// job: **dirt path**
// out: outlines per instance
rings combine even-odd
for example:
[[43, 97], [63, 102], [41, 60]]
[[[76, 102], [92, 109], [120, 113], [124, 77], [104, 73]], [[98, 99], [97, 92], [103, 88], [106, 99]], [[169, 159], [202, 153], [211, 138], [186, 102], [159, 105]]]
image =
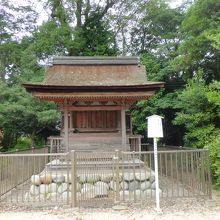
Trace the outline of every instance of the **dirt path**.
[[158, 215], [154, 210], [154, 206], [153, 204], [145, 206], [143, 205], [129, 206], [125, 207], [126, 209], [118, 211], [111, 208], [107, 208], [103, 209], [99, 208], [86, 208], [64, 208], [58, 207], [46, 208], [19, 206], [14, 206], [6, 204], [1, 204], [0, 209], [0, 220], [68, 220], [195, 220], [220, 220], [220, 192], [218, 196], [214, 196], [213, 200], [203, 199], [178, 199], [170, 201], [162, 201], [161, 204], [162, 212]]
[[83, 212], [69, 211], [69, 213], [61, 213], [63, 212], [55, 213], [50, 213], [43, 211], [39, 212], [35, 211], [10, 212], [0, 213], [0, 220], [36, 220], [118, 220], [174, 220], [212, 220], [220, 220], [220, 211], [202, 213], [192, 212], [184, 213], [186, 212], [177, 212], [160, 214], [152, 213], [142, 210], [135, 210], [135, 213], [126, 213], [123, 211], [111, 211], [113, 210], [107, 211], [95, 211], [93, 212], [84, 210]]

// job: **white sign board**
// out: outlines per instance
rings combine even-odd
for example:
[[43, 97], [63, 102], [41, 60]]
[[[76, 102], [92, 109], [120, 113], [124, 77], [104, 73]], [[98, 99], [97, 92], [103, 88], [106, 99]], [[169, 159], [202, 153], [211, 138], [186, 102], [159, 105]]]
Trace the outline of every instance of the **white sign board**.
[[149, 117], [147, 117], [148, 121], [148, 137], [154, 139], [154, 157], [155, 173], [155, 177], [156, 197], [156, 208], [157, 212], [160, 212], [160, 207], [159, 190], [159, 185], [158, 168], [158, 161], [157, 144], [157, 138], [162, 137], [163, 137], [162, 121], [162, 117], [157, 115], [153, 115]]
[[147, 117], [148, 121], [148, 137], [150, 138], [159, 137], [163, 137], [162, 121], [162, 117], [157, 115], [153, 115], [149, 117]]

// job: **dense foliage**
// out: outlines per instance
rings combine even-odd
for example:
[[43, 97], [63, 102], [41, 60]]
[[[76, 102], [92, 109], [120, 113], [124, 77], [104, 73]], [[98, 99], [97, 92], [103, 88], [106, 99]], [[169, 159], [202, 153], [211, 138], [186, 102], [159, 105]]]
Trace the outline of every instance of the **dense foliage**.
[[[181, 145], [198, 148], [209, 148], [211, 158], [213, 175], [220, 186], [220, 113], [220, 86], [219, 82], [220, 76], [220, 3], [215, 0], [204, 0], [184, 1], [181, 6], [173, 8], [167, 0], [102, 0], [98, 2], [94, 0], [42, 0], [38, 3], [31, 1], [32, 5], [20, 5], [10, 1], [2, 0], [0, 14], [0, 125], [4, 130], [4, 138], [3, 145], [6, 151], [9, 147], [30, 145], [29, 137], [32, 145], [41, 136], [45, 136], [50, 132], [54, 130], [59, 122], [59, 114], [55, 106], [51, 103], [43, 103], [34, 99], [24, 91], [21, 85], [24, 82], [35, 82], [42, 81], [44, 73], [44, 64], [50, 56], [57, 55], [91, 56], [96, 55], [136, 55], [140, 56], [142, 64], [146, 66], [148, 80], [157, 81], [164, 81], [166, 86], [149, 100], [140, 102], [132, 109], [135, 133], [144, 133], [146, 129], [146, 117], [152, 114], [158, 114], [164, 116], [164, 130], [165, 136], [161, 141], [166, 144], [173, 145]], [[38, 14], [36, 4], [41, 4], [43, 9]], [[46, 11], [45, 18], [39, 20], [41, 14]]]

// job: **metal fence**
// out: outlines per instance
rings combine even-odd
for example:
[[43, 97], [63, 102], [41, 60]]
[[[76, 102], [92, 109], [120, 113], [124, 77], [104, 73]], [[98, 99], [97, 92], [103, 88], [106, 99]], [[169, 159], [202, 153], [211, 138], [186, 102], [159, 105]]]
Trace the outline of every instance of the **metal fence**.
[[[143, 202], [155, 199], [154, 166], [154, 159], [153, 152], [79, 152], [73, 151], [69, 153], [57, 154], [10, 154], [0, 155], [0, 200], [4, 201], [43, 205], [56, 204], [70, 204], [73, 206], [108, 206], [120, 202], [128, 202], [130, 203], [139, 201]], [[209, 159], [207, 150], [172, 150], [170, 151], [158, 151], [158, 158], [160, 193], [161, 198], [187, 197], [206, 196], [211, 197], [211, 184]]]
[[47, 146], [45, 147], [38, 147], [40, 148], [36, 147], [33, 147], [29, 149], [19, 150], [19, 149], [12, 151], [0, 152], [0, 154], [35, 154], [44, 153], [48, 153], [49, 151], [49, 147]]

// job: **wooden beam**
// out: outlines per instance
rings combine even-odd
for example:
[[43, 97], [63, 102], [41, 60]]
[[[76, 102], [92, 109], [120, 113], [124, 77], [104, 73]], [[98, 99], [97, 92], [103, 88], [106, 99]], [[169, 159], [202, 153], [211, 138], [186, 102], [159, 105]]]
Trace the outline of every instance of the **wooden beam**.
[[126, 140], [126, 120], [125, 109], [122, 109], [121, 112], [121, 126], [122, 140], [122, 150], [125, 151], [126, 151], [126, 147], [127, 149], [126, 145], [127, 141]]
[[[104, 110], [107, 111], [111, 111], [120, 110], [126, 108], [123, 106], [66, 106], [61, 108], [71, 111], [100, 111]], [[129, 109], [129, 106], [127, 106], [126, 109]]]
[[66, 109], [64, 109], [64, 145], [67, 153], [69, 150], [69, 136], [68, 132], [69, 134], [68, 129], [68, 110]]

